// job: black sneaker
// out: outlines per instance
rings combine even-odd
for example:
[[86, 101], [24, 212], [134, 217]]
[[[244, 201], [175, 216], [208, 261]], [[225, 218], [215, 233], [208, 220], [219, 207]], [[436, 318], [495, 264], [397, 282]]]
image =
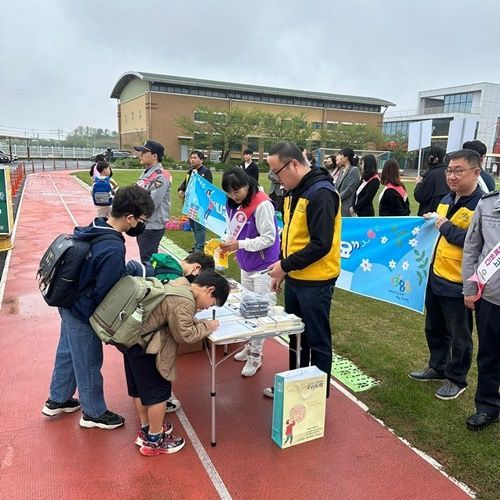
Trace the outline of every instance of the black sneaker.
[[117, 414], [108, 410], [104, 414], [99, 417], [93, 418], [84, 414], [82, 416], [79, 423], [80, 426], [86, 428], [114, 429], [118, 427], [123, 425], [125, 421], [124, 417]]
[[50, 399], [47, 400], [42, 410], [42, 414], [50, 417], [58, 415], [62, 413], [71, 413], [77, 411], [81, 406], [79, 400], [74, 398], [72, 398], [62, 403], [58, 403]]
[[466, 424], [467, 428], [472, 431], [480, 431], [490, 425], [494, 423], [499, 422], [499, 415], [491, 415], [484, 413], [478, 412], [467, 419]]

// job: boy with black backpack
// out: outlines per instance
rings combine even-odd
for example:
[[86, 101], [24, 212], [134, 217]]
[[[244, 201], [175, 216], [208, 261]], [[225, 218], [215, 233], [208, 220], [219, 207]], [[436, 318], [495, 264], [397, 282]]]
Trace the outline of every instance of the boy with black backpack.
[[[103, 361], [102, 343], [89, 324], [89, 319], [100, 302], [117, 281], [126, 274], [125, 265], [125, 242], [122, 232], [134, 237], [141, 233], [154, 207], [151, 197], [145, 190], [135, 185], [120, 188], [115, 198], [109, 219], [97, 218], [87, 227], [75, 227], [74, 238], [90, 242], [90, 249], [80, 268], [76, 297], [71, 306], [58, 308], [61, 318], [61, 333], [56, 355], [49, 396], [42, 410], [43, 415], [52, 416], [77, 411], [81, 406], [83, 413], [79, 423], [81, 427], [111, 429], [121, 426], [125, 422], [123, 417], [108, 410], [104, 399], [101, 369]], [[72, 396], [78, 387], [80, 401]]]
[[195, 320], [196, 312], [216, 305], [221, 306], [226, 302], [230, 289], [228, 281], [220, 274], [212, 270], [205, 270], [195, 277], [191, 285], [187, 279], [181, 278], [171, 287], [178, 286], [184, 290], [177, 295], [172, 293], [166, 296], [147, 318], [142, 327], [143, 332], [158, 330], [148, 344], [145, 353], [140, 345], [134, 345], [124, 353], [125, 370], [129, 397], [133, 398], [140, 421], [140, 430], [135, 442], [139, 447], [141, 455], [150, 456], [174, 453], [182, 449], [185, 443], [184, 438], [171, 436], [172, 425], [164, 422], [166, 403], [171, 395], [171, 383], [176, 377], [176, 357], [179, 343], [194, 343], [206, 337], [219, 327], [218, 320]]

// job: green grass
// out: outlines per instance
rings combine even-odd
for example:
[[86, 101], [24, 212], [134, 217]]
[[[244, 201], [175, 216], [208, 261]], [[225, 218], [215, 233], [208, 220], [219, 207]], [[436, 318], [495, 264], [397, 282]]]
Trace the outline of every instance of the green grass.
[[[477, 379], [477, 372], [475, 360], [469, 375], [469, 387], [461, 397], [454, 401], [446, 402], [438, 400], [433, 395], [438, 383], [419, 383], [408, 378], [408, 371], [426, 366], [428, 353], [424, 332], [424, 317], [408, 310], [336, 289], [331, 314], [334, 348], [336, 352], [352, 361], [368, 375], [380, 381], [380, 385], [368, 391], [355, 395], [370, 408], [370, 413], [381, 419], [400, 436], [409, 440], [413, 445], [427, 453], [444, 465], [447, 472], [475, 490], [483, 500], [498, 499], [500, 460], [500, 425], [495, 425], [482, 432], [476, 433], [469, 432], [465, 427], [465, 419], [474, 412], [474, 395]], [[176, 194], [176, 188], [182, 181], [184, 172], [172, 171], [174, 188], [172, 198], [172, 215], [180, 215], [181, 203]], [[193, 243], [192, 232], [172, 231], [167, 235], [183, 248], [189, 249]], [[114, 177], [121, 186], [135, 182], [140, 172], [115, 170]], [[406, 182], [411, 202], [412, 214], [416, 213], [418, 205], [413, 198], [414, 182]], [[238, 280], [239, 270], [233, 260], [226, 274]], [[90, 179], [86, 171], [75, 174], [87, 183]], [[266, 174], [261, 174], [261, 181], [267, 191], [269, 185]], [[213, 174], [215, 184], [220, 186], [221, 172]], [[474, 334], [475, 344], [478, 337]]]

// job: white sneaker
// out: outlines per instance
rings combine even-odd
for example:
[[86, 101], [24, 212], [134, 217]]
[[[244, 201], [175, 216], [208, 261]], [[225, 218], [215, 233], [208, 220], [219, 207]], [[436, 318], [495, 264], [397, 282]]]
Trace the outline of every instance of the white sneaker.
[[243, 349], [238, 352], [234, 357], [234, 360], [239, 361], [247, 361], [249, 357], [250, 353], [250, 349], [248, 345], [245, 345]]
[[262, 357], [259, 355], [250, 355], [241, 373], [244, 377], [249, 377], [253, 376], [262, 365]]
[[272, 398], [274, 398], [274, 386], [270, 387], [268, 387], [263, 390], [263, 394], [267, 397]]
[[179, 400], [170, 398], [171, 399], [167, 399], [165, 412], [167, 413], [171, 413], [176, 411], [181, 407], [181, 403]]

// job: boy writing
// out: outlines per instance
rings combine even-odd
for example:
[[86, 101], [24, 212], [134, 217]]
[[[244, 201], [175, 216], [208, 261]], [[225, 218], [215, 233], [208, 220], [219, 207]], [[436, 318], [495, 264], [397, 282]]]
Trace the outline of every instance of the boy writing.
[[185, 446], [184, 438], [171, 436], [172, 425], [163, 423], [167, 400], [171, 397], [171, 382], [175, 379], [176, 373], [175, 363], [178, 348], [180, 343], [194, 343], [204, 338], [218, 328], [219, 324], [218, 320], [195, 320], [196, 312], [216, 305], [222, 306], [227, 299], [229, 292], [229, 284], [223, 276], [212, 270], [207, 270], [200, 273], [190, 285], [186, 279], [178, 280], [175, 285], [185, 289], [183, 295], [168, 295], [151, 314], [143, 325], [143, 331], [152, 331], [158, 329], [148, 346], [145, 353], [139, 345], [135, 345], [124, 353], [125, 371], [129, 396], [133, 397], [136, 410], [140, 420], [140, 430], [135, 442], [140, 448], [140, 454], [147, 456], [175, 453]]

